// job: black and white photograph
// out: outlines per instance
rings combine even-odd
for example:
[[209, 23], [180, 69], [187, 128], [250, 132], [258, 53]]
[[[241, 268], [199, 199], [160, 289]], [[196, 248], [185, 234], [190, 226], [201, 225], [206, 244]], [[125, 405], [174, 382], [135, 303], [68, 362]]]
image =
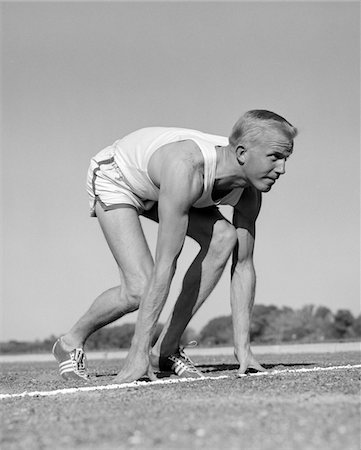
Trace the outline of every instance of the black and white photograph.
[[361, 450], [360, 149], [360, 1], [233, 1], [9, 0], [0, 2], [1, 206], [0, 386], [1, 450], [233, 449], [238, 450]]

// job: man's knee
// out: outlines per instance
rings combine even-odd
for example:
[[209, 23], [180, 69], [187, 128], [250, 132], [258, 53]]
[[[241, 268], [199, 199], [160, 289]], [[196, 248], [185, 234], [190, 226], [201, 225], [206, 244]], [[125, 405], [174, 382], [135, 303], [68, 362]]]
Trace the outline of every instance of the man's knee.
[[236, 230], [234, 226], [228, 222], [224, 220], [219, 220], [214, 225], [213, 234], [211, 244], [213, 252], [217, 254], [218, 257], [223, 258], [228, 258], [235, 246], [237, 242], [237, 234]]

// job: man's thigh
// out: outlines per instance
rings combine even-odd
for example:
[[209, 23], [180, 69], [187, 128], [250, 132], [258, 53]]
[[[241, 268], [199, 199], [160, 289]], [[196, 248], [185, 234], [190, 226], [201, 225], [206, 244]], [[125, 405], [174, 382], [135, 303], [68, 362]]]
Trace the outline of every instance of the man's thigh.
[[[204, 208], [190, 208], [189, 215], [189, 223], [187, 233], [187, 235], [196, 241], [202, 246], [209, 246], [210, 243], [215, 232], [215, 224], [220, 221], [224, 226], [232, 226], [228, 220], [224, 217], [216, 206], [212, 206]], [[141, 215], [156, 222], [159, 222], [158, 211], [158, 202], [148, 211], [144, 211]]]
[[122, 277], [126, 283], [135, 283], [139, 277], [150, 277], [153, 266], [153, 260], [141, 226], [137, 210], [133, 207], [128, 205], [105, 212], [98, 202], [96, 208], [97, 217], [107, 242], [121, 272]]

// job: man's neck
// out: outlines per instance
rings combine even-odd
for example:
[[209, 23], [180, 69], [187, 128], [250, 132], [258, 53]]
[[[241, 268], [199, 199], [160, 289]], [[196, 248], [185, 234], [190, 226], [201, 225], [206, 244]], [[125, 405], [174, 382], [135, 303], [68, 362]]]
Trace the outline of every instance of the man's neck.
[[219, 190], [226, 190], [233, 189], [239, 187], [247, 187], [247, 182], [245, 177], [243, 174], [242, 167], [238, 163], [233, 147], [229, 146], [216, 146], [217, 160], [216, 165], [215, 184]]

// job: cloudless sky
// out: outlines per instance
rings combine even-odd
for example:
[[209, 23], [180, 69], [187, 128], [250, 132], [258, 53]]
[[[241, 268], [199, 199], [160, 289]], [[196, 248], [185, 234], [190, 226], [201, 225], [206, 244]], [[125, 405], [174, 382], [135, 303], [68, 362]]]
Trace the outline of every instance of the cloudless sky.
[[[172, 2], [32, 3], [2, 2], [2, 11], [2, 203], [2, 248], [1, 340], [43, 338], [66, 331], [102, 291], [118, 283], [117, 269], [96, 220], [89, 217], [85, 181], [90, 158], [101, 149], [131, 131], [146, 126], [174, 126], [194, 128], [210, 133], [228, 135], [235, 121], [247, 110], [259, 108], [272, 110], [284, 116], [299, 129], [294, 154], [286, 165], [287, 173], [265, 197], [258, 223], [255, 261], [258, 277], [256, 302], [298, 308], [306, 304], [324, 305], [335, 311], [342, 308], [350, 309], [357, 316], [360, 312], [360, 7], [359, 2], [229, 2]], [[190, 324], [198, 331], [212, 317], [230, 314], [228, 266], [222, 279], [208, 301]], [[161, 317], [163, 322], [175, 299], [184, 273], [198, 249], [195, 244], [187, 242], [181, 257], [169, 300]], [[154, 252], [157, 227], [143, 220], [146, 234]], [[137, 319], [134, 313], [120, 320], [120, 324]], [[221, 210], [230, 218], [232, 209], [226, 207]]]

